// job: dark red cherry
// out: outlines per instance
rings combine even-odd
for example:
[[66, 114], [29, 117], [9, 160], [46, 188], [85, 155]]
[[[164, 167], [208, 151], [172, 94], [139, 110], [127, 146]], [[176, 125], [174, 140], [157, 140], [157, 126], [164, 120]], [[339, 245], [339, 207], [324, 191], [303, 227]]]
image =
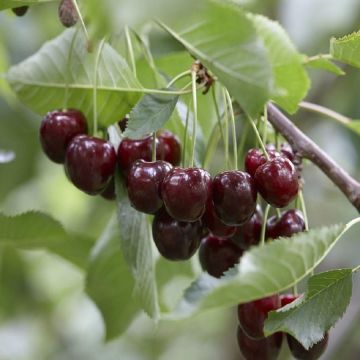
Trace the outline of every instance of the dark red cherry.
[[[263, 165], [267, 161], [263, 151], [257, 148], [253, 148], [248, 151], [246, 156], [245, 159], [245, 169], [253, 178], [254, 176], [256, 171], [259, 166]], [[276, 151], [275, 147], [268, 147], [269, 143], [266, 147], [270, 159], [272, 159], [281, 155]]]
[[261, 207], [257, 204], [255, 212], [252, 216], [249, 221], [242, 225], [236, 228], [236, 233], [229, 239], [238, 245], [241, 249], [246, 250], [252, 246], [256, 245], [260, 242], [262, 225], [263, 225], [263, 216]]
[[107, 184], [105, 188], [101, 193], [100, 196], [107, 200], [115, 200], [116, 196], [115, 189], [114, 177], [112, 177], [108, 184]]
[[199, 168], [173, 168], [164, 178], [161, 188], [161, 195], [167, 211], [172, 217], [179, 221], [196, 221], [202, 216], [205, 210], [206, 204], [209, 198], [211, 190], [211, 178], [208, 172]]
[[159, 160], [154, 162], [146, 162], [143, 160], [137, 160], [130, 169], [127, 179], [127, 189], [130, 202], [136, 210], [149, 214], [154, 214], [163, 206], [163, 202], [160, 196], [160, 187], [165, 176], [173, 167], [167, 162]]
[[301, 343], [296, 340], [295, 338], [288, 334], [287, 335], [287, 340], [289, 348], [291, 352], [295, 359], [302, 360], [314, 360], [319, 359], [326, 349], [328, 344], [328, 340], [329, 336], [328, 333], [325, 333], [324, 338], [319, 342], [315, 344], [307, 350], [303, 347]]
[[280, 299], [281, 307], [283, 307], [291, 303], [296, 300], [299, 296], [300, 295], [288, 294], [282, 294], [281, 296], [280, 294]]
[[218, 278], [222, 276], [225, 272], [239, 262], [241, 256], [243, 252], [237, 245], [229, 240], [209, 235], [201, 241], [199, 252], [199, 257], [200, 263], [204, 271], [206, 271], [211, 275]]
[[253, 214], [256, 208], [256, 202], [257, 194], [253, 179], [248, 173], [237, 171], [227, 171], [217, 175], [213, 180], [212, 192], [212, 196], [216, 213], [220, 220], [225, 224], [233, 226], [241, 225], [248, 221]]
[[159, 153], [157, 158], [168, 162], [174, 166], [179, 166], [181, 159], [181, 147], [179, 139], [171, 132], [166, 130], [162, 130], [157, 133], [157, 137], [159, 142]]
[[205, 227], [214, 235], [219, 237], [226, 238], [230, 237], [234, 235], [237, 229], [238, 228], [234, 226], [230, 226], [223, 224], [216, 214], [212, 198], [209, 198], [207, 202], [205, 212], [202, 218], [202, 221]]
[[202, 235], [202, 225], [200, 221], [191, 222], [185, 222], [177, 221], [168, 214], [164, 208], [155, 215], [152, 226], [153, 237], [158, 250], [162, 256], [169, 260], [176, 261], [188, 260], [195, 253], [199, 246]]
[[258, 168], [255, 174], [255, 182], [258, 190], [264, 199], [273, 206], [281, 208], [286, 206], [297, 196], [299, 189], [299, 185], [298, 174], [294, 166], [290, 160], [281, 156], [280, 156], [266, 162]]
[[282, 155], [286, 157], [292, 162], [294, 162], [295, 158], [295, 155], [293, 150], [289, 143], [282, 143], [280, 147], [280, 151]]
[[87, 131], [87, 123], [85, 117], [81, 111], [73, 109], [69, 109], [65, 110], [57, 110], [47, 113], [43, 119], [40, 128], [40, 141], [44, 152], [51, 160], [57, 163], [63, 163], [65, 159], [66, 150], [69, 143], [76, 135], [85, 134]]
[[27, 12], [29, 8], [29, 6], [22, 6], [20, 7], [12, 8], [12, 10], [14, 13], [16, 15], [20, 17], [24, 16]]
[[280, 308], [280, 299], [278, 295], [274, 295], [269, 297], [268, 297], [246, 303], [238, 305], [238, 317], [240, 324], [242, 328], [248, 336], [255, 338], [260, 338], [264, 336], [263, 330], [264, 322], [269, 312]]
[[239, 347], [242, 354], [246, 360], [273, 360], [277, 359], [280, 352], [281, 347], [283, 338], [283, 334], [280, 332], [274, 334], [266, 338], [254, 339], [246, 335], [239, 325], [238, 327], [237, 332], [237, 338]]
[[269, 238], [275, 239], [279, 237], [290, 237], [296, 233], [305, 231], [305, 223], [303, 215], [301, 211], [296, 209], [291, 209], [282, 213], [282, 214], [279, 220], [275, 215], [268, 220], [266, 232], [266, 237]]
[[65, 161], [65, 170], [67, 175], [76, 187], [85, 192], [91, 195], [95, 195], [102, 192], [108, 184], [114, 174], [116, 163], [116, 154], [113, 146], [109, 143], [101, 139], [85, 135], [77, 135], [70, 143], [67, 149]]

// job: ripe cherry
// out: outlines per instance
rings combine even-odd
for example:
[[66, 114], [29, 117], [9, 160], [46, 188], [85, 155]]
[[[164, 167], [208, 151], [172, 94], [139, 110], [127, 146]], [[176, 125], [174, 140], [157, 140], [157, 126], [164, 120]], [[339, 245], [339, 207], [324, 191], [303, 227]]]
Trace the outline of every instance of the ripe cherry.
[[241, 225], [248, 221], [255, 211], [257, 194], [255, 186], [252, 177], [247, 173], [239, 171], [227, 171], [217, 175], [213, 180], [212, 195], [216, 213], [221, 221], [226, 224], [232, 226]]
[[159, 159], [163, 160], [168, 162], [174, 166], [179, 166], [181, 159], [181, 147], [179, 139], [171, 132], [166, 130], [162, 130], [157, 133], [157, 137], [159, 141], [159, 155], [160, 155]]
[[114, 177], [112, 177], [108, 184], [107, 184], [105, 188], [101, 193], [100, 196], [107, 200], [115, 200], [116, 196], [115, 189]]
[[279, 207], [279, 208], [287, 206], [296, 196], [298, 194], [299, 186], [298, 174], [294, 166], [289, 159], [280, 156], [268, 161], [257, 169], [255, 175], [255, 182], [258, 190], [264, 199], [270, 204], [275, 207]]
[[199, 257], [200, 263], [203, 269], [213, 276], [218, 278], [222, 276], [224, 272], [231, 268], [238, 263], [241, 256], [243, 252], [237, 245], [229, 240], [210, 235], [203, 239], [202, 239], [199, 251]]
[[207, 202], [205, 212], [202, 218], [202, 221], [205, 227], [214, 235], [219, 237], [226, 238], [230, 237], [234, 235], [237, 229], [238, 228], [234, 226], [230, 226], [223, 224], [216, 214], [212, 198], [209, 198]]
[[101, 193], [108, 184], [114, 174], [116, 162], [116, 154], [113, 146], [109, 143], [101, 139], [85, 135], [77, 135], [70, 143], [67, 149], [65, 161], [65, 170], [67, 175], [76, 187], [85, 192], [91, 195], [95, 195]]
[[291, 209], [291, 210], [284, 211], [279, 220], [276, 216], [269, 218], [267, 225], [266, 234], [267, 238], [275, 239], [279, 237], [290, 237], [296, 233], [301, 232], [305, 230], [305, 223], [303, 215], [301, 211], [296, 209]]
[[266, 319], [269, 311], [277, 310], [280, 306], [280, 299], [278, 295], [274, 295], [269, 297], [268, 297], [246, 303], [238, 305], [238, 318], [241, 326], [245, 333], [249, 336], [255, 338], [259, 338], [264, 337], [263, 328], [265, 319]]
[[296, 300], [299, 296], [300, 295], [288, 294], [282, 294], [281, 296], [280, 294], [280, 299], [281, 307], [283, 307], [291, 303]]
[[130, 169], [127, 179], [127, 187], [129, 199], [132, 205], [137, 210], [149, 214], [154, 214], [162, 207], [163, 202], [160, 196], [160, 188], [165, 175], [173, 168], [170, 164], [164, 161], [146, 162], [143, 160], [137, 160]]
[[66, 150], [69, 143], [76, 135], [85, 134], [87, 131], [87, 123], [85, 117], [81, 111], [73, 109], [69, 109], [65, 110], [57, 110], [47, 113], [43, 119], [40, 128], [40, 141], [44, 152], [51, 160], [57, 163], [63, 163], [65, 159]]
[[281, 347], [283, 338], [283, 334], [280, 332], [274, 334], [268, 337], [264, 337], [259, 339], [254, 339], [246, 335], [239, 325], [237, 331], [237, 336], [238, 344], [242, 354], [246, 360], [276, 360], [280, 352]]
[[328, 344], [328, 337], [329, 339], [328, 333], [325, 333], [324, 337], [322, 340], [315, 344], [307, 350], [303, 346], [300, 342], [298, 342], [295, 338], [288, 334], [287, 335], [287, 340], [289, 348], [292, 354], [296, 359], [301, 360], [314, 360], [319, 359], [326, 349]]
[[167, 211], [172, 217], [179, 221], [196, 221], [203, 215], [211, 190], [211, 178], [208, 172], [199, 168], [173, 168], [164, 178], [161, 188], [161, 195]]
[[176, 261], [187, 260], [193, 256], [199, 246], [202, 235], [202, 225], [200, 221], [191, 222], [183, 222], [175, 220], [168, 214], [163, 207], [155, 216], [153, 221], [152, 228], [153, 237], [158, 250], [162, 256], [169, 260]]
[[13, 13], [17, 16], [21, 17], [25, 15], [27, 12], [29, 8], [29, 6], [22, 6], [20, 7], [12, 8]]
[[[254, 176], [256, 171], [259, 166], [263, 165], [267, 161], [265, 156], [262, 150], [257, 148], [253, 148], [248, 151], [245, 158], [245, 169], [253, 178]], [[267, 149], [268, 154], [270, 159], [272, 159], [281, 155], [276, 151], [275, 147], [273, 148]]]
[[252, 216], [249, 221], [242, 225], [238, 227], [236, 227], [236, 231], [234, 235], [229, 239], [238, 245], [241, 249], [246, 250], [252, 246], [256, 245], [260, 242], [262, 225], [263, 225], [263, 216], [261, 207], [257, 204], [255, 212]]

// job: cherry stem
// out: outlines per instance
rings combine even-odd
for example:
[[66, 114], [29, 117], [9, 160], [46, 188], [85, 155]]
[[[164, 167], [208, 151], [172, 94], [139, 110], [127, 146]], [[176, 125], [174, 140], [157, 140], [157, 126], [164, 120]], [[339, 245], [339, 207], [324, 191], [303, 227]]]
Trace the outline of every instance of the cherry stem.
[[297, 284], [294, 284], [292, 288], [292, 292], [294, 296], [297, 296], [298, 294]]
[[247, 116], [247, 117], [255, 133], [257, 139], [267, 160], [269, 160], [269, 156], [267, 152], [266, 148], [262, 140], [259, 132], [257, 128], [253, 119], [248, 115]]
[[197, 111], [198, 113], [197, 104], [197, 91], [196, 80], [197, 74], [195, 70], [191, 70], [192, 86], [192, 93], [193, 109], [194, 115], [192, 133], [192, 147], [191, 158], [190, 167], [193, 167], [194, 165], [195, 152], [196, 142], [197, 122]]
[[265, 207], [263, 222], [261, 230], [260, 245], [261, 246], [263, 246], [265, 244], [266, 228], [268, 217], [271, 206], [270, 204], [267, 204], [266, 209]]
[[100, 43], [98, 49], [98, 51], [96, 55], [94, 71], [94, 78], [93, 99], [93, 134], [96, 135], [97, 133], [97, 88], [98, 74], [98, 70], [99, 62], [101, 54], [105, 41], [105, 39], [103, 39]]
[[153, 132], [152, 137], [152, 160], [153, 162], [156, 161], [157, 150], [156, 147], [156, 132]]
[[236, 129], [234, 112], [232, 102], [232, 100], [228, 91], [226, 88], [224, 88], [226, 97], [230, 112], [230, 117], [232, 129], [233, 143], [233, 148], [234, 158], [235, 168], [236, 170], [238, 165], [237, 148], [237, 144]]
[[266, 144], [267, 140], [267, 135], [268, 119], [267, 111], [267, 107], [265, 104], [264, 109], [264, 115], [263, 120], [264, 118], [264, 122], [263, 127], [264, 125], [263, 134], [263, 143]]
[[175, 83], [179, 80], [187, 76], [191, 75], [191, 70], [187, 70], [183, 72], [174, 77], [167, 85], [166, 88], [169, 88]]
[[304, 62], [305, 64], [310, 62], [313, 61], [323, 59], [329, 59], [329, 60], [333, 59], [333, 56], [330, 54], [318, 54], [320, 55], [310, 56], [312, 57], [307, 57]]
[[226, 142], [222, 124], [222, 117], [221, 117], [217, 99], [216, 96], [215, 86], [212, 86], [211, 90], [213, 102], [214, 103], [215, 111], [217, 118], [218, 125], [221, 135], [222, 140], [224, 147]]
[[268, 115], [269, 121], [283, 136], [298, 154], [301, 157], [308, 159], [321, 169], [328, 177], [343, 193], [358, 211], [360, 212], [360, 183], [353, 178], [306, 135], [299, 129], [280, 111], [272, 103], [268, 103]]
[[[72, 2], [74, 6], [76, 11], [79, 18], [80, 23], [86, 38], [89, 46], [90, 44], [90, 38], [84, 21], [79, 7], [77, 1], [78, 0], [72, 0]], [[89, 47], [90, 49], [90, 46]]]
[[133, 73], [136, 79], [137, 75], [136, 64], [133, 46], [129, 29], [128, 25], [124, 27], [124, 31], [126, 42], [126, 44], [128, 52], [129, 58]]
[[186, 115], [185, 125], [184, 134], [183, 144], [182, 155], [182, 167], [184, 168], [186, 164], [186, 152], [188, 135], [189, 127], [190, 108], [191, 104], [191, 98], [188, 103]]
[[309, 230], [309, 226], [307, 212], [306, 208], [305, 201], [302, 190], [300, 190], [298, 196], [298, 197], [300, 201], [301, 209], [304, 217], [305, 227], [305, 231], [307, 231]]
[[225, 88], [223, 88], [222, 91], [224, 106], [225, 127], [225, 141], [224, 145], [225, 149], [225, 163], [228, 170], [231, 166], [230, 167], [229, 156], [229, 117], [227, 103], [226, 97]]

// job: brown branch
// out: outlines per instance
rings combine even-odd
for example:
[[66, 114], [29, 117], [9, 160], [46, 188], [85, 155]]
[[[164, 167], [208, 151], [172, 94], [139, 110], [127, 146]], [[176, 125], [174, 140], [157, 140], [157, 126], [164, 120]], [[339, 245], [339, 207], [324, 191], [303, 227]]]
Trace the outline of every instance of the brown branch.
[[344, 194], [360, 213], [360, 183], [353, 178], [332, 159], [316, 144], [293, 124], [285, 115], [276, 108], [273, 104], [269, 103], [268, 106], [268, 119], [275, 129], [281, 133], [299, 155], [300, 156], [309, 160], [319, 167], [328, 177]]

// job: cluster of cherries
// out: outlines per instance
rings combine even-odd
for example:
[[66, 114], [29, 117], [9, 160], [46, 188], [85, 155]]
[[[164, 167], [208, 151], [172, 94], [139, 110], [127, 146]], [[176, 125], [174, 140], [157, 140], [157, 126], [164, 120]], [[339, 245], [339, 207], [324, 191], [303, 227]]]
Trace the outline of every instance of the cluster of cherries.
[[[40, 141], [47, 156], [56, 163], [63, 163], [68, 177], [76, 187], [90, 195], [100, 195], [108, 199], [114, 199], [114, 174], [117, 165], [125, 182], [130, 202], [135, 209], [144, 213], [154, 215], [152, 227], [153, 237], [160, 254], [168, 260], [176, 261], [189, 260], [199, 248], [199, 257], [202, 268], [214, 277], [220, 277], [238, 262], [245, 251], [260, 243], [263, 216], [261, 208], [257, 203], [257, 194], [274, 207], [283, 208], [289, 205], [299, 192], [299, 165], [292, 149], [288, 144], [283, 144], [278, 152], [272, 144], [267, 144], [267, 156], [258, 148], [249, 150], [245, 159], [245, 171], [234, 170], [222, 172], [212, 178], [206, 170], [195, 167], [183, 168], [179, 166], [181, 158], [181, 146], [176, 136], [167, 130], [158, 132], [155, 139], [150, 135], [138, 140], [123, 138], [117, 150], [107, 141], [87, 134], [87, 120], [79, 110], [69, 109], [49, 112], [43, 119], [40, 129]], [[239, 305], [239, 319], [238, 342], [245, 359], [276, 359], [283, 339], [281, 333], [264, 338], [262, 329], [267, 313], [295, 299], [289, 295], [280, 297], [278, 295]], [[304, 219], [300, 210], [291, 209], [282, 212], [280, 217], [274, 216], [268, 219], [265, 230], [266, 240], [290, 236], [305, 229]], [[307, 351], [293, 338], [288, 335], [288, 342], [293, 355], [299, 359], [315, 359], [325, 349], [327, 338]], [[127, 118], [118, 123], [123, 132], [126, 128]], [[156, 160], [152, 161], [154, 143], [156, 147]]]

